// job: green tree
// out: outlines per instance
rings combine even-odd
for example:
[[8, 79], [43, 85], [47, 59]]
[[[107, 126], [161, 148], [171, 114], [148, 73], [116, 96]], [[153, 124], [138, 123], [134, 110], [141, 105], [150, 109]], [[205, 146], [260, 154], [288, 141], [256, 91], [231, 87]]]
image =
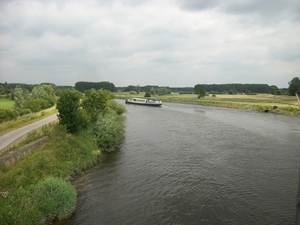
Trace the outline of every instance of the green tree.
[[2, 84], [0, 84], [0, 95], [5, 95], [7, 92], [5, 86]]
[[144, 96], [145, 97], [151, 97], [151, 94], [148, 92], [146, 92]]
[[35, 99], [42, 99], [48, 101], [51, 106], [54, 105], [55, 101], [56, 101], [55, 96], [55, 91], [52, 85], [48, 85], [44, 84], [43, 85], [39, 85], [33, 88], [31, 92], [32, 98]]
[[299, 93], [300, 93], [300, 81], [299, 77], [294, 77], [289, 83], [289, 85], [288, 92], [290, 96], [294, 96], [296, 91]]
[[20, 110], [22, 109], [24, 104], [29, 98], [29, 91], [27, 89], [23, 89], [19, 87], [16, 87], [13, 92], [13, 98], [15, 102], [14, 107], [16, 110]]
[[136, 93], [139, 94], [140, 92], [140, 85], [137, 85], [136, 88]]
[[198, 98], [205, 97], [206, 93], [206, 88], [204, 84], [198, 84], [194, 86], [194, 91], [198, 96]]
[[80, 99], [81, 95], [78, 91], [74, 90], [66, 90], [61, 93], [61, 96], [57, 102], [58, 115], [59, 123], [65, 127], [67, 131], [71, 133], [75, 133], [83, 129], [86, 129], [88, 125], [88, 120], [84, 113], [82, 109], [80, 109]]
[[231, 88], [228, 92], [228, 94], [232, 95], [236, 95], [237, 93], [237, 89], [236, 91], [235, 87]]
[[114, 95], [110, 92], [106, 90], [101, 89], [97, 91], [94, 89], [93, 89], [85, 92], [85, 95], [82, 101], [82, 105], [90, 119], [90, 120], [92, 123], [96, 122], [98, 115], [105, 110], [106, 107], [109, 100], [114, 99]]
[[152, 95], [156, 95], [156, 92], [154, 88], [152, 87], [149, 91], [150, 94]]

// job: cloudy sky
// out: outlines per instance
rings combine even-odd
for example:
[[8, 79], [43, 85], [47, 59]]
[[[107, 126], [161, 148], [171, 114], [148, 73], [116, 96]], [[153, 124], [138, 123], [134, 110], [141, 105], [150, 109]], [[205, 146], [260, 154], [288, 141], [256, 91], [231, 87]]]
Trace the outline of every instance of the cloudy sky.
[[292, 78], [300, 76], [300, 0], [84, 0], [71, 1], [65, 0], [0, 0], [0, 82], [36, 84], [49, 81], [58, 85], [73, 85], [78, 81], [109, 81], [117, 86], [140, 85], [155, 85], [175, 87], [192, 87], [196, 84], [251, 83], [260, 83], [287, 87]]

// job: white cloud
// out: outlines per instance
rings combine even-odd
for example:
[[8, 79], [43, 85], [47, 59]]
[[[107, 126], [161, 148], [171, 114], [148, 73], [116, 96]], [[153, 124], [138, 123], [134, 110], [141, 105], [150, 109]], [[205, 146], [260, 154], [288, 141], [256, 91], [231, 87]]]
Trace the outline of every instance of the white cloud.
[[265, 83], [286, 87], [292, 78], [299, 75], [300, 47], [299, 2], [294, 0], [273, 2], [267, 1], [207, 1], [160, 1], [156, 0], [140, 1], [133, 0], [99, 1], [60, 1], [56, 0], [48, 1], [22, 0], [24, 1], [0, 1], [0, 82], [19, 82], [30, 83], [51, 82], [59, 84], [73, 85], [80, 80], [95, 81], [107, 80], [118, 86], [155, 84], [173, 86], [193, 86], [197, 83]]

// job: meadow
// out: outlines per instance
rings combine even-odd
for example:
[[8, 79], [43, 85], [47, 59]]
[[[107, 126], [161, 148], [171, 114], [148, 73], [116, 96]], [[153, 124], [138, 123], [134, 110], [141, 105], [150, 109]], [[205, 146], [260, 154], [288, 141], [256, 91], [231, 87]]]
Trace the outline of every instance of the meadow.
[[[300, 109], [297, 100], [295, 96], [280, 95], [262, 94], [251, 95], [241, 94], [232, 95], [226, 94], [222, 94], [210, 95], [203, 98], [198, 99], [196, 94], [186, 94], [172, 93], [168, 95], [157, 96], [153, 96], [164, 102], [168, 102], [183, 103], [192, 104], [221, 107], [236, 108], [265, 112], [270, 112], [280, 114], [295, 115], [300, 116]], [[120, 92], [116, 93], [114, 97], [124, 99], [134, 97], [144, 97], [145, 93], [143, 92], [133, 95], [127, 92]]]
[[0, 109], [9, 109], [13, 108], [14, 102], [13, 100], [7, 99], [0, 99]]

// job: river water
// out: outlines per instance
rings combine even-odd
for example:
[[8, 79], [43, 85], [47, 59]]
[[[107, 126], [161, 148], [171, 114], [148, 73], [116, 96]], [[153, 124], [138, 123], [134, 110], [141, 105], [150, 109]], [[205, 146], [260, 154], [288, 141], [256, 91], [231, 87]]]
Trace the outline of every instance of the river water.
[[295, 224], [296, 212], [296, 200], [298, 187], [300, 142], [300, 118], [296, 117], [254, 112], [250, 111], [181, 104], [165, 103], [162, 108], [126, 105], [127, 111], [125, 115], [126, 136], [118, 152], [107, 155], [101, 164], [82, 177], [78, 194], [78, 206], [75, 214], [66, 224], [86, 225], [99, 224], [109, 225], [122, 224], [143, 224], [147, 225], [168, 224], [200, 224], [275, 225]]

